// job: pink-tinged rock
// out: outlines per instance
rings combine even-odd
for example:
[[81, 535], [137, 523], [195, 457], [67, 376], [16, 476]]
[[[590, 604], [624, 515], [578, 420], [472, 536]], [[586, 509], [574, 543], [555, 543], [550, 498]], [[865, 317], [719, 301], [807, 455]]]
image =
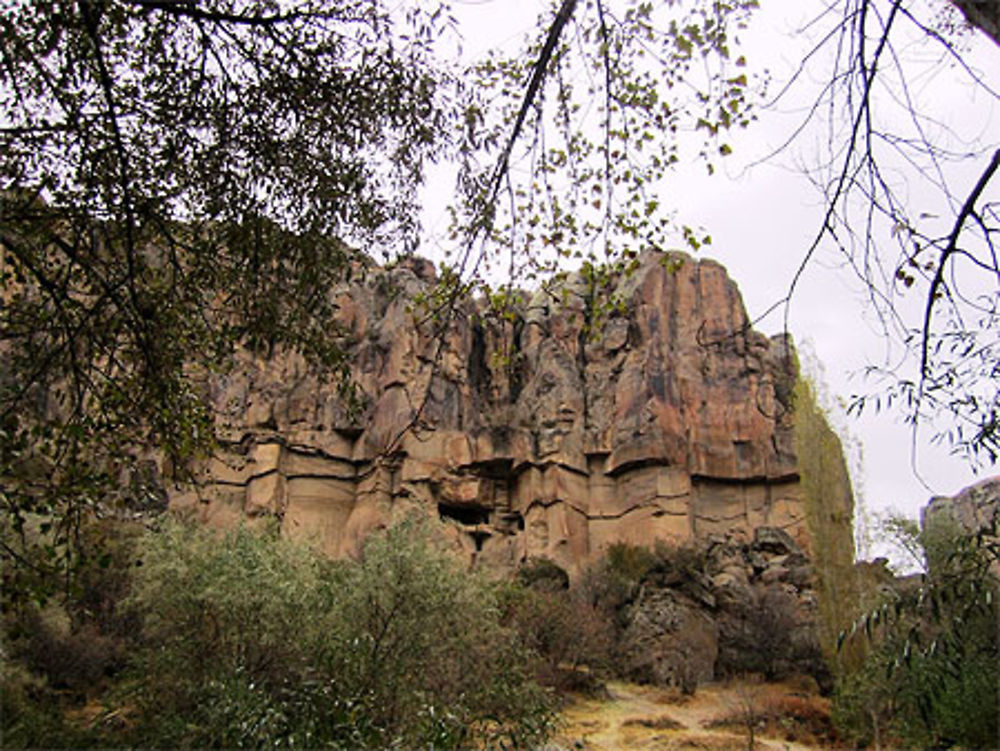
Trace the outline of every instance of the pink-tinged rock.
[[[354, 412], [334, 384], [319, 377], [300, 355], [277, 350], [268, 360], [239, 352], [239, 368], [206, 384], [226, 448], [197, 469], [201, 494], [177, 488], [173, 503], [197, 507], [212, 524], [233, 524], [240, 514], [277, 516], [289, 536], [312, 540], [333, 555], [356, 554], [368, 533], [413, 512], [441, 519], [458, 552], [477, 565], [515, 567], [529, 556], [549, 557], [575, 574], [616, 541], [647, 545], [658, 539], [679, 541], [721, 533], [748, 540], [759, 526], [781, 528], [808, 551], [810, 538], [794, 449], [790, 394], [797, 375], [785, 338], [770, 339], [747, 328], [747, 317], [735, 285], [716, 262], [651, 252], [643, 254], [635, 273], [611, 275], [606, 289], [593, 290], [575, 273], [524, 296], [507, 318], [491, 314], [483, 300], [462, 299], [450, 319], [435, 318], [413, 303], [435, 283], [433, 264], [418, 258], [405, 259], [388, 270], [359, 262], [354, 279], [330, 292], [337, 307], [334, 341], [348, 353], [359, 409]], [[588, 307], [594, 298], [623, 303], [608, 314]]]

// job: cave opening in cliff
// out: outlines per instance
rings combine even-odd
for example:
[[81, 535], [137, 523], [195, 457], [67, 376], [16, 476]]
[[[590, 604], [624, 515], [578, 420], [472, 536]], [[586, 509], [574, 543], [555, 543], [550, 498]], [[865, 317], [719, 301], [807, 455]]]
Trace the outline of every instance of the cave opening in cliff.
[[478, 506], [454, 505], [443, 503], [438, 503], [438, 509], [439, 515], [442, 520], [452, 520], [464, 525], [474, 526], [481, 524], [488, 524], [489, 520], [489, 509]]

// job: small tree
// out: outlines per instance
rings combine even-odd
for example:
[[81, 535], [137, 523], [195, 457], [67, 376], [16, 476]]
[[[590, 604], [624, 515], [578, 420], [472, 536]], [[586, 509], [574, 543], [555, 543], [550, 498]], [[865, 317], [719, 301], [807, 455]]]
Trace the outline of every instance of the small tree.
[[997, 601], [1000, 585], [991, 570], [999, 559], [995, 528], [970, 532], [959, 527], [926, 526], [917, 539], [929, 566], [919, 586], [901, 590], [859, 619], [841, 641], [864, 634], [871, 650], [861, 670], [841, 678], [836, 695], [836, 716], [843, 729], [861, 740], [873, 739], [887, 729], [910, 745], [959, 745], [976, 748], [995, 747], [1000, 741], [1000, 720], [997, 709], [1000, 693], [996, 679], [996, 666], [1000, 660], [1000, 634], [996, 631], [1000, 616]]
[[[719, 669], [726, 674], [733, 675], [747, 672], [760, 674], [770, 681], [783, 678], [792, 670], [804, 663], [821, 663], [820, 654], [809, 654], [796, 639], [796, 632], [800, 625], [797, 613], [798, 603], [796, 596], [778, 588], [752, 589], [749, 601], [734, 608], [728, 629], [724, 629], [720, 643]], [[818, 653], [818, 644], [812, 652]]]
[[139, 711], [132, 742], [144, 745], [222, 747], [269, 746], [353, 748], [419, 747], [454, 748], [471, 744], [525, 744], [546, 737], [553, 711], [548, 696], [529, 679], [527, 658], [510, 632], [500, 626], [495, 588], [485, 580], [462, 572], [446, 554], [433, 548], [422, 531], [410, 523], [371, 537], [359, 562], [334, 562], [273, 536], [240, 529], [220, 537], [206, 529], [171, 522], [145, 540], [144, 564], [136, 577], [131, 604], [143, 618], [144, 644], [135, 656], [131, 682], [122, 700]]
[[747, 675], [735, 685], [734, 690], [737, 715], [747, 733], [747, 751], [753, 751], [757, 748], [756, 741], [756, 732], [764, 716], [760, 705], [761, 693], [760, 680]]

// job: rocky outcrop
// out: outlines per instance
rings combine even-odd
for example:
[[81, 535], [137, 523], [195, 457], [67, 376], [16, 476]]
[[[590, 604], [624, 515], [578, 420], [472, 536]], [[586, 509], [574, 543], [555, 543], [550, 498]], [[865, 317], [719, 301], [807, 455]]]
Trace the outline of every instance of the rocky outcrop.
[[982, 480], [964, 489], [954, 496], [936, 496], [921, 510], [921, 527], [925, 529], [940, 519], [949, 519], [970, 534], [983, 533], [996, 535], [1000, 530], [1000, 476]]
[[927, 564], [931, 567], [941, 564], [947, 565], [947, 557], [954, 552], [954, 538], [956, 534], [967, 535], [979, 545], [984, 552], [990, 551], [990, 571], [1000, 580], [1000, 496], [1000, 476], [982, 480], [962, 490], [954, 496], [935, 496], [921, 511], [921, 528], [925, 542], [925, 552], [928, 557]]
[[697, 685], [718, 678], [757, 672], [772, 680], [796, 673], [813, 675], [822, 684], [828, 683], [829, 673], [822, 655], [817, 626], [817, 595], [811, 561], [787, 533], [777, 528], [761, 527], [750, 540], [731, 535], [716, 535], [673, 551], [674, 565], [669, 565], [670, 552], [661, 547], [660, 556], [667, 559], [665, 569], [647, 574], [628, 612], [628, 623], [621, 641], [623, 670], [633, 680], [692, 689]]
[[172, 505], [191, 509], [211, 524], [230, 525], [241, 517], [276, 516], [288, 537], [312, 540], [333, 555], [355, 554], [367, 532], [413, 512], [435, 515], [469, 560], [509, 569], [529, 558], [547, 557], [572, 573], [596, 558], [614, 541], [651, 545], [655, 539], [681, 541], [728, 533], [749, 540], [758, 527], [780, 528], [806, 552], [811, 547], [791, 413], [796, 364], [784, 338], [769, 339], [751, 329], [736, 287], [718, 263], [653, 252], [642, 255], [629, 273], [565, 275], [528, 296], [515, 294], [502, 315], [491, 314], [483, 300], [463, 299], [450, 316], [434, 315], [435, 272], [431, 263], [411, 257], [385, 269], [358, 263], [350, 280], [331, 292], [339, 312], [339, 331], [332, 332], [353, 365], [354, 394], [322, 379], [298, 355], [276, 352], [266, 359], [245, 355], [239, 367], [206, 383], [222, 444], [216, 456], [195, 469], [196, 484], [172, 489]]

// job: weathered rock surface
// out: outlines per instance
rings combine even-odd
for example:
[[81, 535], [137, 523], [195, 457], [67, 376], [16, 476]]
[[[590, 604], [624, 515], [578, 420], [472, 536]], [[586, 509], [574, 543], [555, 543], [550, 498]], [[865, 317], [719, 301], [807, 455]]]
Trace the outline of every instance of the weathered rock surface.
[[781, 529], [764, 527], [749, 541], [733, 535], [714, 535], [681, 549], [675, 556], [686, 555], [688, 561], [663, 572], [648, 573], [629, 611], [621, 646], [625, 675], [638, 682], [680, 686], [688, 689], [716, 678], [759, 672], [771, 680], [794, 673], [811, 674], [823, 684], [830, 678], [822, 656], [816, 624], [817, 596], [809, 563], [803, 551]]
[[[974, 537], [987, 548], [996, 550], [1000, 536], [1000, 475], [982, 480], [962, 490], [954, 496], [936, 496], [921, 510], [921, 527], [924, 532], [933, 531], [935, 525], [945, 533], [960, 532]], [[1000, 562], [994, 554], [991, 566], [992, 574], [1000, 580]], [[935, 565], [932, 559], [928, 564]]]
[[[790, 396], [797, 373], [783, 338], [770, 339], [750, 329], [738, 290], [718, 263], [650, 252], [641, 256], [637, 269], [598, 286], [573, 273], [516, 303], [506, 318], [490, 315], [482, 301], [465, 300], [443, 325], [416, 303], [436, 283], [431, 263], [410, 258], [389, 269], [358, 265], [354, 280], [331, 292], [339, 307], [339, 342], [349, 353], [361, 411], [333, 384], [322, 381], [299, 356], [279, 352], [267, 359], [247, 357], [240, 368], [207, 384], [224, 448], [196, 470], [198, 484], [171, 490], [172, 505], [191, 508], [209, 523], [228, 526], [241, 517], [277, 516], [287, 536], [314, 542], [333, 555], [354, 554], [369, 531], [415, 511], [436, 516], [471, 561], [509, 569], [532, 557], [547, 557], [572, 573], [596, 558], [614, 541], [649, 544], [658, 539], [681, 541], [728, 533], [749, 541], [758, 527], [774, 528], [775, 545], [791, 543], [808, 552], [811, 538], [793, 442]], [[618, 302], [613, 312], [602, 316], [599, 302]]]
[[1000, 476], [985, 479], [964, 489], [954, 496], [936, 496], [921, 510], [921, 527], [926, 528], [928, 524], [934, 524], [936, 519], [946, 518], [956, 523], [967, 532], [974, 534], [979, 532], [996, 534], [1000, 527]]

